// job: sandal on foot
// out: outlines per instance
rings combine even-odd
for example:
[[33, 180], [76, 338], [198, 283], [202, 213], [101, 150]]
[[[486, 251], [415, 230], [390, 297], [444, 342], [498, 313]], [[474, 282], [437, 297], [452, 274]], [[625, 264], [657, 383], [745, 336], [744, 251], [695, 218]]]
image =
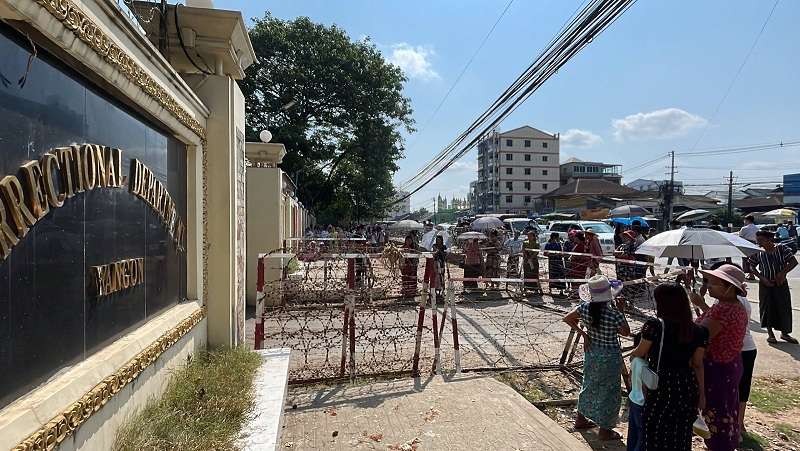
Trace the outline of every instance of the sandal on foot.
[[769, 337], [766, 339], [767, 343], [773, 344], [776, 344], [778, 342], [776, 338], [774, 337]]
[[780, 338], [785, 341], [792, 344], [798, 344], [798, 340], [793, 337], [790, 336], [785, 334], [782, 334]]
[[591, 429], [597, 426], [596, 425], [595, 423], [591, 421], [587, 421], [584, 423], [580, 423], [580, 426], [577, 422], [574, 426], [574, 430], [582, 430]]
[[610, 435], [599, 435], [600, 440], [604, 441], [621, 440], [622, 437], [618, 432], [611, 430], [609, 434]]

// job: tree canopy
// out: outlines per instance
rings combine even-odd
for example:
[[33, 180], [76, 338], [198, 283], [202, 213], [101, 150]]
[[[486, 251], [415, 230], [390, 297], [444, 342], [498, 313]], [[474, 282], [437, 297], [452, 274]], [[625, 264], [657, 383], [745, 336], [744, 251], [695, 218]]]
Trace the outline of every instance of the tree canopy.
[[386, 61], [373, 43], [367, 39], [354, 41], [339, 27], [316, 24], [304, 16], [288, 22], [267, 15], [256, 20], [249, 33], [258, 61], [249, 67], [241, 88], [246, 98], [247, 140], [258, 140], [259, 131], [267, 129], [273, 133], [273, 141], [285, 144], [288, 152], [280, 166], [297, 182], [300, 200], [315, 211], [319, 223], [343, 223], [381, 216], [385, 205], [393, 196], [392, 178], [403, 150], [402, 129], [414, 130], [410, 100], [401, 93], [406, 78], [400, 69]]

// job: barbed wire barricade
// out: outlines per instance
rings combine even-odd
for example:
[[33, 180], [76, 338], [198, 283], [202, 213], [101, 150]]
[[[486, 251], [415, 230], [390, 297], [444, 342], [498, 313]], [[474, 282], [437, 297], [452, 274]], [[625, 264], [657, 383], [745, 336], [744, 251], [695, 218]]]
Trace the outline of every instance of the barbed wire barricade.
[[[632, 329], [637, 331], [645, 319], [654, 314], [653, 287], [661, 282], [674, 280], [681, 270], [672, 268], [665, 274], [650, 263], [571, 253], [538, 251], [524, 260], [518, 255], [501, 253], [499, 272], [502, 278], [464, 277], [463, 253], [454, 248], [437, 271], [432, 254], [394, 248], [366, 248], [363, 244], [337, 243], [324, 247], [299, 240], [292, 244], [297, 253], [281, 249], [259, 256], [259, 286], [256, 333], [256, 347], [286, 347], [291, 348], [290, 381], [299, 382], [374, 375], [425, 374], [451, 371], [564, 368], [582, 362], [582, 346], [578, 346], [578, 336], [561, 319], [578, 304], [577, 286], [586, 281], [586, 272], [580, 277], [567, 270], [574, 260], [592, 261], [586, 265], [609, 277], [626, 279], [621, 297]], [[534, 263], [539, 272], [526, 271], [522, 265]], [[330, 252], [335, 248], [344, 252]]]

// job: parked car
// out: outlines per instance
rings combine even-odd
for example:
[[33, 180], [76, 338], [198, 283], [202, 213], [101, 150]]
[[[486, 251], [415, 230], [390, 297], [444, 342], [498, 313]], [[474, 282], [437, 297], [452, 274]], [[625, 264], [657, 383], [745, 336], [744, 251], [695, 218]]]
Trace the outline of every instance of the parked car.
[[526, 231], [532, 229], [536, 232], [537, 236], [541, 235], [543, 233], [543, 229], [537, 224], [535, 220], [528, 218], [509, 218], [503, 220], [505, 226], [514, 234], [518, 233], [523, 236], [528, 232]]
[[603, 253], [605, 255], [613, 255], [615, 249], [614, 244], [614, 229], [606, 223], [597, 221], [566, 220], [568, 221], [555, 221], [551, 222], [546, 230], [539, 237], [540, 242], [546, 242], [552, 232], [558, 232], [563, 241], [567, 239], [567, 234], [570, 229], [575, 229], [584, 231], [590, 228], [598, 235]]

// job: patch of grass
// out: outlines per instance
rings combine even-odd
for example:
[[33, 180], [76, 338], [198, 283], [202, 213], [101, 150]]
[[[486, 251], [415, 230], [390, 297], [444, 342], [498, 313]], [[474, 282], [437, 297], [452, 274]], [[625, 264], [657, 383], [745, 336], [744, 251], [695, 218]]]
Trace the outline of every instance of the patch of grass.
[[540, 387], [530, 382], [532, 381], [525, 375], [518, 374], [513, 372], [508, 372], [506, 373], [501, 373], [496, 376], [496, 379], [511, 387], [532, 403], [548, 399], [547, 394]]
[[800, 439], [800, 433], [796, 432], [794, 427], [792, 425], [784, 423], [776, 423], [774, 426], [775, 430], [784, 434], [793, 442], [798, 442], [798, 439]]
[[763, 412], [774, 413], [785, 411], [792, 408], [800, 407], [800, 381], [775, 378], [769, 379], [759, 379], [754, 382], [750, 397], [750, 403]]
[[768, 440], [756, 433], [750, 431], [746, 431], [742, 437], [743, 439], [741, 443], [738, 448], [739, 450], [762, 451], [768, 448], [769, 444]]
[[144, 409], [126, 422], [118, 433], [114, 449], [118, 451], [173, 450], [233, 450], [242, 426], [252, 408], [252, 384], [256, 370], [261, 363], [257, 354], [242, 348], [212, 350], [197, 356], [191, 363], [177, 371], [173, 375], [162, 398], [150, 401]]

